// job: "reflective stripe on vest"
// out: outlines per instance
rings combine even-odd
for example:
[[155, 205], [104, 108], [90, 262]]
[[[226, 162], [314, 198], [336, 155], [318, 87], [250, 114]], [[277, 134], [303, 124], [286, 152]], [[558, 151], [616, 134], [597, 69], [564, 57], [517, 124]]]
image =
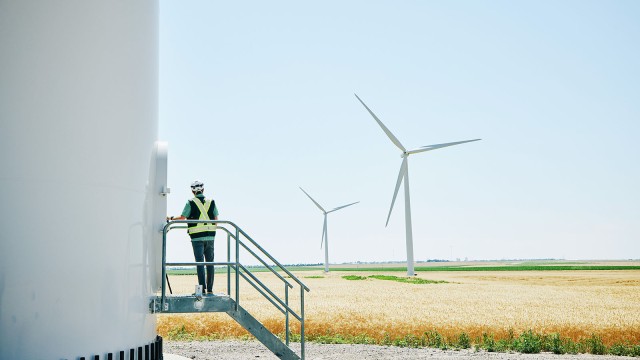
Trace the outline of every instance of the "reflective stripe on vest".
[[[211, 220], [208, 215], [208, 212], [211, 205], [211, 200], [206, 199], [204, 205], [198, 198], [194, 198], [193, 201], [198, 208], [200, 212], [199, 220]], [[216, 231], [217, 227], [215, 224], [200, 223], [196, 223], [195, 226], [188, 228], [188, 233], [191, 234]]]

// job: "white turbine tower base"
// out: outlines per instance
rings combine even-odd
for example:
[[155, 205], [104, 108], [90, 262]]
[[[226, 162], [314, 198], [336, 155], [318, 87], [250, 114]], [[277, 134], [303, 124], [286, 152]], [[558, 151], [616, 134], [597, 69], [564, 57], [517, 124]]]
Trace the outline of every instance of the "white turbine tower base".
[[354, 94], [359, 101], [366, 109], [382, 129], [389, 138], [402, 152], [402, 161], [395, 189], [392, 200], [385, 227], [388, 225], [391, 214], [400, 186], [404, 179], [405, 216], [406, 236], [407, 268], [407, 275], [411, 276], [415, 275], [414, 266], [413, 241], [411, 216], [410, 195], [408, 169], [408, 159], [409, 155], [438, 149], [445, 147], [481, 140], [477, 139], [430, 145], [425, 146], [412, 150], [407, 150], [401, 143], [356, 94]]
[[309, 195], [305, 190], [300, 187], [300, 188], [323, 213], [324, 217], [323, 226], [323, 230], [321, 244], [321, 249], [324, 243], [325, 257], [325, 273], [329, 273], [328, 243], [327, 218], [328, 214], [355, 204], [359, 203], [359, 201], [345, 205], [337, 207], [329, 211], [324, 210], [324, 208]]

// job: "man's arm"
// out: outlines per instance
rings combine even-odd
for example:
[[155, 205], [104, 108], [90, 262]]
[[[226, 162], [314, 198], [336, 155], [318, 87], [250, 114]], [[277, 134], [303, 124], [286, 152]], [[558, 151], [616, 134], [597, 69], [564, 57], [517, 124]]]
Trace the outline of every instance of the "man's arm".
[[185, 220], [186, 218], [185, 216], [181, 215], [180, 216], [174, 217], [175, 216], [167, 217], [168, 222], [170, 220]]

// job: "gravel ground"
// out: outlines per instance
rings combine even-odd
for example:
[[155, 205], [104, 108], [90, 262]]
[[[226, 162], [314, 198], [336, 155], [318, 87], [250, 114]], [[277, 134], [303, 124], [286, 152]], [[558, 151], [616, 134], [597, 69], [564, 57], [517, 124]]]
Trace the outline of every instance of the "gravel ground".
[[[575, 355], [557, 355], [549, 353], [533, 354], [505, 353], [489, 353], [484, 351], [462, 350], [458, 351], [423, 348], [418, 349], [369, 345], [342, 345], [306, 343], [306, 359], [313, 360], [350, 360], [369, 359], [373, 360], [424, 359], [447, 359], [451, 360], [478, 359], [490, 359], [499, 360], [512, 359], [531, 360], [535, 359], [548, 360], [610, 360], [635, 359], [628, 357], [609, 356], [585, 354]], [[196, 360], [238, 360], [255, 359], [274, 360], [279, 359], [257, 341], [216, 341], [194, 342], [181, 342], [165, 341], [163, 350], [168, 354], [173, 354]], [[299, 354], [300, 344], [291, 344], [295, 351]]]

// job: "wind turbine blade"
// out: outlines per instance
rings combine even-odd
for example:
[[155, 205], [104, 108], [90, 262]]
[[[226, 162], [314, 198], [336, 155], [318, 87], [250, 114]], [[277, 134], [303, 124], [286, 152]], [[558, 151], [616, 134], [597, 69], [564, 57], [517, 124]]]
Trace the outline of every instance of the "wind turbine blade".
[[311, 200], [323, 213], [327, 213], [326, 212], [312, 197], [305, 191], [300, 187], [300, 188]]
[[434, 150], [442, 148], [461, 144], [471, 142], [478, 141], [482, 139], [474, 139], [472, 140], [468, 140], [455, 142], [439, 144], [430, 145], [421, 147], [421, 148], [409, 151], [408, 154], [413, 154], [428, 151]]
[[406, 152], [405, 148], [400, 142], [390, 131], [381, 121], [367, 106], [357, 95], [358, 94], [354, 94], [356, 97], [376, 121], [382, 129], [390, 139], [398, 148], [404, 152]]
[[397, 182], [392, 200], [389, 212], [385, 226], [385, 228], [388, 224], [392, 211], [403, 177], [405, 175], [407, 166], [407, 157], [404, 157], [401, 166], [398, 176]]
[[322, 248], [326, 233], [327, 227], [327, 219], [325, 214], [323, 226], [323, 230], [321, 244], [320, 248]]
[[358, 202], [360, 201], [356, 202], [345, 205], [337, 207], [327, 212], [328, 213], [330, 213], [344, 208], [355, 204], [360, 203]]

